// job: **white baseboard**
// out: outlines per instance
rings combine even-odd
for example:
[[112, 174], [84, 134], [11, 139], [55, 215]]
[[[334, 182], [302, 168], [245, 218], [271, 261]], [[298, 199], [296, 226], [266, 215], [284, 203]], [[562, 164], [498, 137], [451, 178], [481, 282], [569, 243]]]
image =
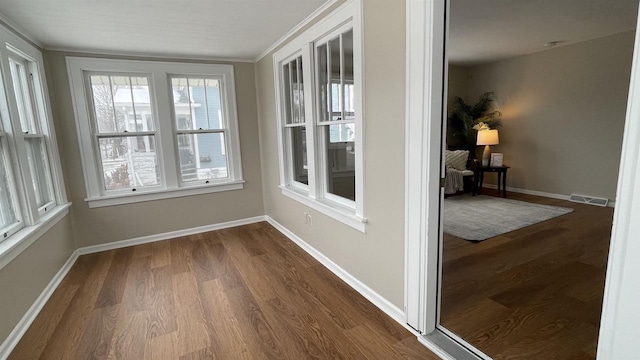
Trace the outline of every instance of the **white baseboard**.
[[307, 243], [288, 229], [272, 218], [267, 215], [267, 221], [278, 230], [312, 256], [328, 269], [344, 281], [351, 287], [365, 297], [369, 301], [396, 321], [413, 333], [417, 333], [406, 324], [405, 313], [399, 308], [380, 295], [335, 263], [330, 259]]
[[[570, 195], [558, 194], [538, 191], [518, 188], [511, 187], [507, 186], [506, 189], [507, 191], [525, 194], [544, 197], [557, 199], [569, 201]], [[483, 184], [482, 188], [494, 189], [498, 189], [497, 185], [493, 184]], [[609, 207], [615, 207], [615, 201], [609, 201], [607, 205]]]
[[209, 225], [163, 233], [146, 236], [103, 244], [78, 248], [79, 255], [83, 255], [88, 254], [111, 250], [143, 244], [160, 241], [206, 232], [239, 226], [250, 224], [263, 221], [267, 221], [267, 217], [263, 215], [264, 216], [259, 216]]
[[78, 250], [75, 250], [65, 263], [52, 279], [21, 319], [6, 339], [0, 346], [0, 360], [6, 360], [15, 347], [31, 325], [54, 292], [65, 277], [79, 256]]
[[298, 245], [322, 264], [377, 307], [411, 332], [418, 335], [416, 331], [406, 324], [405, 313], [400, 309], [356, 278], [275, 220], [266, 215], [221, 223], [170, 232], [86, 247], [76, 249], [32, 305], [0, 347], [0, 360], [6, 360], [53, 293], [67, 274], [79, 256], [99, 252], [159, 241], [211, 231], [250, 224], [263, 221], [267, 221], [291, 240]]

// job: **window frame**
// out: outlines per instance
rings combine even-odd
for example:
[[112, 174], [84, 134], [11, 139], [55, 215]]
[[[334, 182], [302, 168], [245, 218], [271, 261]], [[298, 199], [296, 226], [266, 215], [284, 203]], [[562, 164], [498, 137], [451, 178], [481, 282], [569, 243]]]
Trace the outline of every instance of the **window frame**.
[[[362, 0], [352, 0], [339, 7], [320, 22], [316, 24], [294, 39], [273, 54], [273, 69], [275, 90], [279, 164], [280, 172], [280, 187], [282, 194], [300, 202], [355, 229], [365, 233], [367, 220], [365, 213], [364, 180], [364, 89], [363, 75], [364, 71], [361, 11], [362, 13]], [[354, 97], [354, 105], [355, 115], [353, 121], [322, 122], [319, 118], [319, 100], [317, 94], [316, 44], [326, 39], [331, 39], [349, 30], [353, 29]], [[287, 138], [286, 123], [283, 109], [285, 105], [284, 86], [282, 73], [283, 65], [302, 53], [304, 81], [304, 95], [309, 185], [305, 187], [292, 180], [291, 175], [294, 170], [291, 163], [292, 153], [290, 142]], [[332, 124], [347, 123], [354, 123], [355, 131], [354, 147], [355, 153], [355, 201], [350, 200], [328, 192], [326, 177], [328, 173], [324, 165], [328, 162], [324, 146], [320, 143], [322, 128]]]
[[[199, 78], [217, 80], [219, 88], [222, 118], [220, 121], [220, 129], [179, 129], [177, 122], [178, 115], [175, 112], [175, 106], [172, 107], [172, 112], [173, 134], [176, 145], [175, 150], [175, 154], [180, 165], [179, 154], [180, 149], [179, 140], [179, 135], [195, 135], [216, 134], [221, 133], [223, 136], [221, 146], [221, 154], [225, 156], [228, 176], [225, 178], [215, 178], [196, 181], [185, 181], [181, 170], [178, 174], [180, 186], [184, 188], [200, 186], [210, 184], [214, 185], [219, 184], [225, 184], [236, 177], [236, 166], [230, 165], [233, 160], [228, 149], [231, 143], [230, 138], [234, 134], [233, 125], [229, 115], [227, 86], [223, 76], [217, 75], [169, 74], [168, 79], [170, 84], [174, 78]], [[208, 115], [209, 106], [207, 97], [205, 97], [205, 103]], [[174, 104], [173, 90], [171, 93], [171, 103]], [[190, 110], [190, 117], [193, 117], [192, 110]], [[206, 85], [204, 87], [206, 94]], [[191, 93], [189, 96], [191, 102]]]
[[[154, 130], [150, 131], [145, 131], [105, 132], [100, 132], [98, 122], [91, 110], [88, 115], [90, 123], [89, 126], [93, 148], [93, 154], [96, 167], [104, 171], [103, 161], [100, 155], [100, 139], [105, 138], [126, 138], [142, 136], [152, 136], [157, 140], [158, 126], [158, 121], [153, 103], [151, 103], [150, 108]], [[100, 71], [84, 71], [85, 89], [90, 89], [92, 85], [91, 80], [91, 76], [120, 77], [139, 78], [146, 77], [148, 82], [150, 99], [153, 99], [153, 92], [152, 79], [150, 74], [133, 72], [127, 73], [123, 73]], [[139, 188], [110, 190], [106, 186], [104, 176], [96, 176], [97, 186], [103, 197], [126, 195], [132, 194], [132, 190], [137, 192]], [[163, 191], [164, 174], [164, 170], [162, 158], [162, 152], [156, 145], [156, 159], [161, 182], [157, 185], [145, 186], [143, 192]], [[86, 100], [91, 109], [95, 109], [95, 103], [92, 92], [86, 94]], [[135, 101], [132, 96], [132, 103], [135, 109]], [[112, 94], [112, 102], [114, 94]]]
[[[4, 229], [0, 236], [0, 269], [10, 262], [47, 231], [65, 217], [71, 204], [67, 201], [67, 197], [53, 121], [45, 75], [44, 61], [40, 50], [15, 34], [4, 26], [0, 26], [0, 123], [0, 136], [11, 189], [10, 193], [18, 221], [15, 225]], [[35, 138], [40, 139], [42, 155], [45, 157], [42, 169], [47, 177], [47, 188], [50, 201], [38, 207], [33, 182], [34, 177], [29, 166], [27, 142]], [[22, 102], [17, 98], [14, 84], [16, 77], [12, 67], [12, 60], [24, 67], [25, 82], [20, 87], [28, 93], [29, 98]], [[20, 105], [28, 106], [31, 110], [36, 133], [23, 133], [20, 112]]]
[[[245, 187], [242, 172], [234, 71], [233, 65], [213, 64], [202, 64], [171, 62], [132, 60], [67, 56], [66, 61], [71, 89], [87, 196], [85, 200], [90, 208], [123, 204], [240, 189]], [[91, 130], [89, 126], [93, 109], [90, 105], [90, 92], [87, 86], [87, 74], [100, 73], [104, 75], [149, 76], [149, 93], [155, 128], [155, 149], [162, 186], [119, 193], [106, 193], [99, 179], [102, 169], [96, 162], [96, 152], [91, 142]], [[199, 77], [220, 79], [222, 85], [220, 90], [229, 136], [225, 139], [227, 163], [230, 176], [222, 181], [213, 181], [194, 184], [184, 184], [181, 179], [176, 120], [173, 105], [171, 77]]]
[[[284, 184], [294, 188], [302, 192], [309, 192], [311, 183], [311, 167], [309, 163], [309, 128], [311, 122], [310, 115], [312, 115], [313, 107], [305, 104], [307, 103], [303, 99], [304, 107], [304, 121], [294, 122], [292, 117], [291, 122], [286, 122], [289, 118], [285, 115], [287, 110], [282, 108], [286, 107], [284, 95], [281, 95], [283, 103], [278, 104], [282, 107], [280, 110], [284, 119], [282, 123], [282, 139], [285, 157], [283, 160], [284, 166]], [[296, 180], [296, 158], [294, 154], [296, 146], [293, 134], [295, 128], [303, 128], [305, 131], [305, 135], [307, 143], [307, 175], [309, 184], [305, 184]], [[303, 79], [309, 79], [304, 72], [309, 72], [308, 66], [304, 66], [305, 62], [302, 49], [280, 61], [281, 72], [286, 63], [289, 67], [292, 62], [300, 60], [303, 64], [298, 67], [296, 64], [297, 80], [298, 84], [301, 74]], [[284, 78], [279, 75], [280, 87], [280, 91], [284, 94], [286, 87]], [[290, 112], [289, 116], [294, 117], [293, 101], [288, 107]], [[306, 82], [303, 82], [303, 94], [306, 94], [308, 89]], [[292, 97], [293, 90], [292, 86], [288, 91]], [[290, 83], [289, 86], [293, 85], [289, 76]], [[303, 113], [299, 113], [298, 117]]]

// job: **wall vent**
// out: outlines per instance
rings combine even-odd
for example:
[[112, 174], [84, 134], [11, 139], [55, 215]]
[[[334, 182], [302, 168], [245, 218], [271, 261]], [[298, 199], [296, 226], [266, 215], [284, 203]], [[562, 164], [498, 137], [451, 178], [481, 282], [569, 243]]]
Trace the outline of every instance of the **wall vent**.
[[569, 200], [573, 202], [582, 203], [599, 206], [604, 207], [608, 206], [607, 205], [609, 200], [606, 198], [595, 197], [575, 194], [571, 194]]

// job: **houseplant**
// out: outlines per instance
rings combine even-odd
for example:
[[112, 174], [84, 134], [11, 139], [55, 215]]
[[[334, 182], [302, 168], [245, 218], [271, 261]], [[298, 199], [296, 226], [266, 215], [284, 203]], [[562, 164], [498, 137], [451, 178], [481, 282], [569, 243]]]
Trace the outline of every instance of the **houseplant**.
[[477, 130], [496, 129], [501, 126], [501, 118], [502, 114], [494, 108], [495, 94], [492, 92], [487, 92], [481, 95], [477, 103], [472, 106], [465, 103], [463, 99], [459, 97], [455, 97], [452, 111], [448, 119], [447, 136], [447, 141], [448, 147], [454, 149], [468, 150], [475, 154]]

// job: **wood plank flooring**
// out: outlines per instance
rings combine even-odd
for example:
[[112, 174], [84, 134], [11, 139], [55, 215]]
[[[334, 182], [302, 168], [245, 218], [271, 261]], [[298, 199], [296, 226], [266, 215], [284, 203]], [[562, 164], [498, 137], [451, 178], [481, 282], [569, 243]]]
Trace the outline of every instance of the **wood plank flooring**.
[[[437, 359], [413, 335], [382, 312], [266, 222], [94, 254], [81, 256], [12, 353], [9, 359], [179, 359]], [[575, 288], [577, 294], [585, 289]]]
[[[445, 233], [443, 247], [442, 297], [441, 324], [495, 359], [591, 359], [595, 358], [613, 213], [613, 209], [580, 204], [559, 200], [514, 193], [509, 193], [509, 198], [536, 203], [573, 208], [575, 212], [478, 243], [466, 241]], [[487, 194], [496, 194], [488, 189]]]

